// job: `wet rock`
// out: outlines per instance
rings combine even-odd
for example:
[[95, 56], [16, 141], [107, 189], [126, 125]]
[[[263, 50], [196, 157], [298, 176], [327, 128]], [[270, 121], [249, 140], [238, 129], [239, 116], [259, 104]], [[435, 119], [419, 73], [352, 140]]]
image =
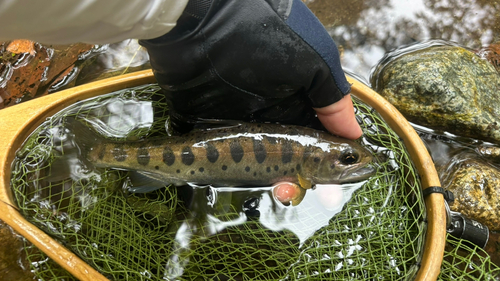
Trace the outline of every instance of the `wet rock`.
[[61, 46], [46, 46], [27, 40], [15, 40], [10, 42], [6, 42], [0, 45], [0, 109], [35, 97], [42, 96], [55, 91], [61, 89], [65, 86], [71, 86], [71, 82], [75, 80], [76, 75], [79, 71], [78, 62], [80, 57], [84, 54], [89, 52], [95, 46], [81, 43]]
[[444, 188], [453, 192], [455, 196], [455, 200], [450, 209], [461, 213], [467, 217], [484, 224], [491, 230], [496, 231], [500, 230], [500, 169], [469, 153], [464, 153], [454, 157], [442, 174], [444, 177], [441, 181]]
[[461, 47], [448, 45], [438, 45], [431, 43], [428, 48], [409, 52], [403, 49], [389, 55], [387, 59], [379, 66], [372, 77], [372, 84], [377, 92], [383, 96], [390, 102], [411, 122], [463, 136], [490, 141], [500, 141], [500, 105], [499, 100], [500, 76], [491, 64], [481, 59], [475, 54]]
[[[21, 281], [26, 280], [34, 280], [33, 274], [29, 271], [29, 267], [24, 257], [23, 242], [19, 236], [8, 226], [4, 222], [0, 221], [0, 280], [17, 280]], [[24, 266], [25, 270], [22, 266]]]

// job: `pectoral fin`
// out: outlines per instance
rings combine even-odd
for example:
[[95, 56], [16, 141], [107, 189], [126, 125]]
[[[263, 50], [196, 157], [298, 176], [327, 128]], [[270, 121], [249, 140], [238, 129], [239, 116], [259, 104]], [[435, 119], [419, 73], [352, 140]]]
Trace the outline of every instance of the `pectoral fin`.
[[312, 182], [310, 180], [303, 177], [299, 174], [298, 173], [298, 178], [299, 184], [303, 189], [307, 189], [306, 190], [311, 188], [312, 186]]
[[136, 193], [145, 193], [154, 191], [169, 185], [170, 184], [159, 178], [153, 176], [149, 174], [138, 172], [130, 172], [129, 175], [130, 181], [131, 179], [132, 186], [129, 190], [129, 192]]

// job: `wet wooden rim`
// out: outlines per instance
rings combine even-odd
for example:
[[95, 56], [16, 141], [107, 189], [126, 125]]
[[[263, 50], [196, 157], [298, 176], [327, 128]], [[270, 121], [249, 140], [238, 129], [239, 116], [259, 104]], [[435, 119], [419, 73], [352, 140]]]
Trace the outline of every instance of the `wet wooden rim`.
[[[81, 280], [108, 280], [102, 275], [56, 241], [27, 221], [16, 209], [10, 188], [11, 164], [17, 151], [29, 134], [47, 118], [64, 108], [78, 101], [99, 95], [126, 88], [155, 82], [154, 76], [150, 70], [146, 70], [103, 80], [73, 88], [0, 110], [0, 219], [12, 227], [16, 231], [35, 245], [77, 278]], [[359, 98], [376, 109], [403, 140], [420, 174], [424, 188], [431, 186], [440, 186], [439, 180], [431, 158], [421, 140], [408, 122], [394, 107], [368, 87], [353, 79], [348, 78], [352, 86], [352, 93]], [[425, 199], [428, 219], [428, 227], [423, 258], [417, 275], [416, 280], [437, 280], [443, 256], [446, 232], [445, 227], [445, 217], [444, 200], [442, 194], [433, 194]]]
[[[395, 132], [402, 138], [421, 179], [423, 189], [434, 186], [441, 186], [438, 175], [431, 157], [428, 152], [424, 144], [414, 129], [398, 110], [384, 98], [379, 95], [370, 88], [353, 78], [347, 77], [349, 82], [352, 84], [351, 93], [374, 108], [384, 119]], [[430, 280], [436, 280], [439, 274], [443, 257], [446, 237], [446, 215], [445, 211], [444, 198], [442, 194], [433, 193], [426, 197], [425, 201], [427, 216], [427, 230], [426, 234], [423, 254], [420, 268], [415, 279], [419, 281]]]

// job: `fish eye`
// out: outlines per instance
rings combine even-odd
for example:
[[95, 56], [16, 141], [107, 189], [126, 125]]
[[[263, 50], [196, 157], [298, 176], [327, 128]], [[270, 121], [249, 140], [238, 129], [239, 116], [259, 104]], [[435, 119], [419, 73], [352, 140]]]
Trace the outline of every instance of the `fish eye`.
[[359, 157], [358, 153], [354, 152], [356, 151], [349, 150], [345, 152], [344, 152], [341, 157], [341, 161], [343, 164], [347, 164], [347, 165], [356, 163], [358, 161]]

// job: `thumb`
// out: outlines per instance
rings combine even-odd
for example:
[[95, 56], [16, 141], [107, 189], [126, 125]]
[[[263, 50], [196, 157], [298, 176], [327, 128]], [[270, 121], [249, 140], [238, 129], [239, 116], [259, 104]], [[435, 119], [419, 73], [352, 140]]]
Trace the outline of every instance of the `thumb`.
[[341, 137], [349, 139], [356, 139], [362, 136], [362, 131], [358, 123], [355, 118], [354, 109], [350, 94], [348, 94], [339, 101], [328, 106], [320, 108], [314, 108], [320, 121], [327, 130], [332, 133]]

